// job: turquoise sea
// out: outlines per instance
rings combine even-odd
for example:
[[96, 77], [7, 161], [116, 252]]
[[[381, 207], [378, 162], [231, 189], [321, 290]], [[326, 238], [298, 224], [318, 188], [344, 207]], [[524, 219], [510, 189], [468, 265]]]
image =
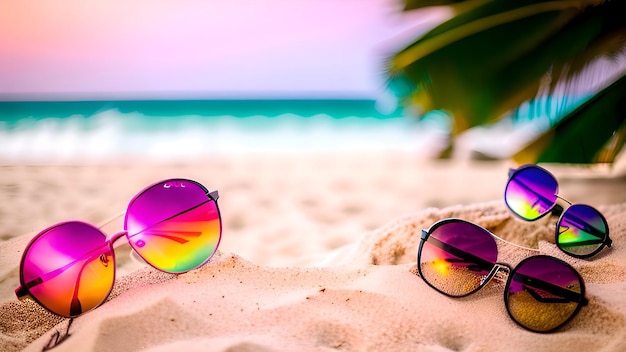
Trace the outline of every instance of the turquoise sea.
[[418, 122], [399, 109], [383, 108], [375, 100], [361, 99], [225, 99], [221, 100], [141, 100], [77, 101], [24, 101], [0, 102], [0, 162], [26, 161], [41, 162], [84, 160], [103, 160], [124, 156], [134, 156], [156, 159], [194, 157], [219, 153], [354, 151], [402, 150], [419, 152], [428, 150], [446, 133], [447, 127], [440, 119], [425, 119]]

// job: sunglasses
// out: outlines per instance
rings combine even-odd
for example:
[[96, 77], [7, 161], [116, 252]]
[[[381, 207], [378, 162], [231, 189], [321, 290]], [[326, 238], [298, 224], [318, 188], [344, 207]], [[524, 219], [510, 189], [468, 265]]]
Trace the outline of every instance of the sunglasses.
[[[611, 247], [612, 241], [609, 237], [609, 228], [606, 220], [600, 212], [591, 206], [583, 204], [573, 204], [558, 196], [558, 184], [556, 178], [547, 170], [535, 165], [529, 164], [509, 171], [509, 178], [505, 190], [504, 197], [507, 207], [518, 217], [527, 221], [534, 221], [550, 213], [560, 216], [556, 224], [555, 241], [559, 249], [569, 255], [579, 258], [587, 258], [596, 254], [606, 246]], [[557, 203], [559, 199], [566, 203], [565, 210]]]
[[499, 252], [506, 253], [509, 248], [517, 257], [525, 248], [530, 254], [537, 251], [516, 245], [499, 238], [480, 226], [460, 219], [445, 219], [436, 223], [428, 230], [423, 230], [417, 257], [417, 266], [420, 277], [431, 287], [443, 294], [452, 297], [463, 297], [478, 291], [493, 279], [506, 282], [504, 290], [504, 299], [507, 313], [515, 323], [531, 331], [538, 332], [549, 332], [559, 328], [571, 320], [588, 301], [585, 297], [585, 286], [581, 275], [567, 263], [554, 257], [543, 255], [526, 256], [514, 267], [498, 261]]
[[130, 246], [141, 259], [153, 267], [167, 273], [180, 274], [199, 267], [210, 260], [219, 245], [222, 230], [220, 213], [217, 205], [218, 191], [210, 192], [198, 182], [186, 179], [168, 179], [149, 186], [136, 195], [128, 205], [124, 221], [124, 230], [113, 235], [110, 239], [98, 228], [88, 223], [77, 221], [62, 222], [45, 229], [34, 237], [27, 246], [22, 257], [20, 267], [20, 286], [14, 291], [20, 299], [30, 297], [52, 313], [69, 318], [78, 316], [101, 305], [109, 296], [115, 280], [115, 260], [113, 243], [125, 236]]

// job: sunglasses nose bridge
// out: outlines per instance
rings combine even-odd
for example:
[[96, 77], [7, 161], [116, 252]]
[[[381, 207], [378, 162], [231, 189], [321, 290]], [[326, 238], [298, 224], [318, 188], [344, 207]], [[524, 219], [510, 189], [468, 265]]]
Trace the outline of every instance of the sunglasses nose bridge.
[[493, 270], [495, 271], [492, 278], [500, 282], [505, 282], [507, 281], [511, 271], [511, 269], [507, 264], [497, 263], [496, 264]]
[[556, 197], [555, 203], [552, 210], [553, 215], [561, 215], [561, 213], [572, 205], [572, 203], [566, 199], [557, 194]]
[[[480, 287], [483, 287], [493, 279], [500, 281], [502, 277], [502, 275], [504, 275], [504, 279], [506, 282], [506, 277], [508, 277], [508, 267], [501, 265], [503, 264], [496, 263], [493, 267], [489, 272], [489, 274], [485, 275], [480, 282]], [[506, 270], [505, 275], [501, 273], [504, 268]]]
[[111, 237], [110, 241], [111, 245], [114, 245], [115, 242], [121, 238], [127, 236], [128, 232], [126, 231], [121, 231], [116, 233]]
[[567, 206], [573, 205], [572, 204], [572, 203], [558, 194], [555, 194], [556, 198], [556, 201], [566, 205]]
[[509, 276], [511, 269], [507, 264], [496, 263], [487, 276], [484, 277], [480, 284], [481, 287], [487, 284], [489, 281], [494, 280], [501, 282], [506, 282]]

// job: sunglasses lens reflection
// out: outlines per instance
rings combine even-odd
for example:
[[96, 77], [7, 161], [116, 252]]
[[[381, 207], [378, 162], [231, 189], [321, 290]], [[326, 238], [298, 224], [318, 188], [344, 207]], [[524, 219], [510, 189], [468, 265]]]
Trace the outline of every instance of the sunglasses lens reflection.
[[517, 215], [526, 220], [535, 220], [548, 212], [555, 205], [558, 191], [558, 184], [556, 180], [550, 173], [543, 169], [538, 167], [527, 167], [516, 171], [507, 184], [505, 191], [505, 201], [508, 207]]
[[602, 246], [605, 242], [608, 235], [608, 226], [603, 216], [591, 206], [580, 204], [575, 204], [566, 209], [562, 215], [557, 225], [557, 234], [556, 241], [558, 246], [565, 252], [573, 256], [584, 257], [595, 254]]
[[198, 267], [208, 261], [215, 252], [219, 243], [221, 235], [221, 223], [217, 203], [207, 195], [208, 191], [200, 185], [190, 180], [177, 179], [164, 181], [149, 187], [143, 191], [132, 200], [126, 214], [125, 228], [128, 232], [128, 239], [131, 246], [146, 262], [161, 270], [173, 273], [182, 273]]
[[23, 286], [28, 288], [31, 296], [44, 307], [56, 314], [66, 317], [72, 317], [77, 316], [100, 305], [108, 296], [113, 285], [115, 273], [115, 262], [110, 244], [106, 240], [106, 235], [91, 225], [80, 222], [65, 222], [45, 230], [34, 239], [26, 250], [23, 260], [21, 274], [21, 281]]
[[536, 256], [525, 259], [511, 272], [505, 294], [505, 301], [508, 313], [514, 321], [530, 330], [540, 332], [547, 332], [556, 329], [564, 324], [577, 314], [581, 307], [584, 295], [584, 285], [582, 279], [572, 267], [556, 258], [544, 256]]
[[421, 277], [430, 285], [437, 290], [447, 295], [458, 297], [467, 295], [477, 290], [485, 283], [486, 279], [493, 268], [497, 259], [497, 248], [494, 238], [485, 230], [473, 224], [461, 221], [452, 221], [434, 225], [426, 242], [422, 241], [418, 257], [418, 267]]

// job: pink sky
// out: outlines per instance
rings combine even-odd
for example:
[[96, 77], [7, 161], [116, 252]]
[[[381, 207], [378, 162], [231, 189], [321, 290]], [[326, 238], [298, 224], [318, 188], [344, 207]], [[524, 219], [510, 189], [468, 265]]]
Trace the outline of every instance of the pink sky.
[[0, 95], [47, 94], [94, 96], [154, 96], [158, 93], [189, 94], [203, 96], [271, 95], [286, 96], [334, 95], [372, 97], [379, 93], [383, 82], [380, 60], [388, 50], [397, 47], [402, 38], [422, 30], [447, 15], [446, 9], [434, 9], [409, 15], [399, 13], [396, 0], [134, 0], [85, 1], [80, 0], [32, 1], [0, 0]]

